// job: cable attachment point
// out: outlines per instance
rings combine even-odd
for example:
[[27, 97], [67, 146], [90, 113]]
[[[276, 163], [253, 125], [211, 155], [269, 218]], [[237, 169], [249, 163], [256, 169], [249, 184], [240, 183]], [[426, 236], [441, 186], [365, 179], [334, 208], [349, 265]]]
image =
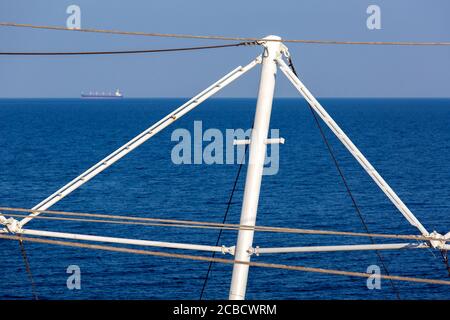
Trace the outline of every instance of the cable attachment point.
[[235, 246], [227, 247], [224, 245], [222, 245], [222, 254], [227, 254], [234, 255], [235, 253]]
[[239, 45], [244, 46], [252, 46], [259, 45], [262, 43], [259, 41], [245, 41], [247, 42], [243, 42], [239, 43]]
[[18, 233], [19, 233], [22, 231], [21, 226], [19, 221], [13, 218], [6, 219], [4, 216], [0, 216], [0, 224], [4, 225], [9, 232], [13, 234]]
[[258, 256], [260, 255], [259, 250], [259, 246], [254, 247], [256, 248], [250, 247], [247, 251], [250, 256], [254, 255]]
[[284, 57], [289, 60], [290, 60], [291, 56], [290, 52], [289, 51], [288, 47], [283, 44], [282, 43], [282, 47], [281, 52]]
[[444, 250], [446, 246], [446, 236], [442, 235], [439, 233], [435, 231], [434, 231], [428, 235], [432, 238], [434, 239], [429, 241], [432, 247], [438, 249]]

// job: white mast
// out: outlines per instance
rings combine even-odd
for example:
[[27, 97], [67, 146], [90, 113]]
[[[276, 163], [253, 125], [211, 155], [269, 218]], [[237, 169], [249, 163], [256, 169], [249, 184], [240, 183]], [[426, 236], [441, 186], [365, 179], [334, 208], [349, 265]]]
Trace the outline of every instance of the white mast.
[[[270, 41], [262, 43], [264, 50], [258, 97], [255, 116], [254, 125], [251, 136], [249, 162], [247, 172], [240, 224], [248, 226], [255, 226], [261, 183], [266, 152], [266, 140], [268, 135], [277, 68], [275, 60], [281, 56], [282, 43], [279, 41]], [[245, 264], [235, 263], [233, 268], [233, 272], [229, 296], [229, 300], [241, 300], [245, 299], [245, 295], [248, 276], [249, 266]], [[239, 230], [235, 253], [235, 261], [250, 261], [252, 243], [253, 245], [254, 230]], [[269, 36], [263, 39], [280, 40], [282, 39], [276, 36]]]

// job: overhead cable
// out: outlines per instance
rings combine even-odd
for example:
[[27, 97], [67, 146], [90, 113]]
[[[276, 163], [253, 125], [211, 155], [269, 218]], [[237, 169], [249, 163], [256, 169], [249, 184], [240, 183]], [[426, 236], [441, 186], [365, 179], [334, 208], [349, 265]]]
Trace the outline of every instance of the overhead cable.
[[158, 49], [136, 50], [105, 51], [77, 51], [55, 52], [1, 52], [0, 50], [0, 55], [23, 56], [62, 56], [85, 55], [110, 55], [133, 54], [155, 53], [189, 51], [202, 50], [225, 48], [245, 46], [256, 45], [256, 42], [243, 42], [239, 43], [221, 45], [201, 46], [190, 47], [172, 48]]
[[121, 35], [134, 36], [159, 37], [166, 38], [192, 39], [205, 40], [238, 41], [262, 41], [260, 42], [274, 41], [288, 43], [319, 44], [330, 45], [386, 45], [409, 46], [450, 46], [450, 42], [432, 41], [351, 41], [329, 40], [288, 39], [283, 39], [279, 40], [275, 39], [264, 39], [257, 37], [236, 37], [228, 36], [206, 35], [181, 34], [167, 33], [136, 32], [105, 29], [84, 28], [72, 29], [59, 26], [37, 25], [20, 23], [4, 22], [0, 22], [0, 26], [9, 27], [26, 28], [46, 30], [53, 30], [79, 32], [92, 33], [97, 33]]

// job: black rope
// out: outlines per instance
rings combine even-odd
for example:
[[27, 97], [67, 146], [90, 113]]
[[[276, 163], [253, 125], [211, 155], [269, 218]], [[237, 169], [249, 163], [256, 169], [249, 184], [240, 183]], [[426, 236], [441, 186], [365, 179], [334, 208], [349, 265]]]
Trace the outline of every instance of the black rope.
[[32, 293], [35, 300], [39, 300], [38, 297], [36, 287], [32, 274], [28, 258], [26, 252], [25, 247], [21, 238], [19, 238], [19, 244], [21, 251], [22, 256], [25, 266], [25, 268], [32, 286]]
[[448, 251], [444, 249], [442, 250], [440, 250], [441, 255], [446, 268], [448, 273], [449, 278], [450, 276], [450, 267], [448, 255]]
[[[354, 207], [361, 222], [367, 234], [371, 233], [370, 232], [360, 209], [354, 197], [343, 172], [331, 146], [326, 136], [318, 118], [314, 110], [308, 102], [309, 108], [314, 118], [316, 124], [319, 130], [323, 140], [327, 148], [337, 170], [342, 180], [347, 192], [350, 197]], [[389, 271], [379, 250], [375, 250], [379, 260], [386, 274], [390, 275]], [[392, 280], [390, 278], [390, 283], [393, 290], [398, 299], [401, 300], [400, 294], [398, 290]], [[294, 66], [291, 58], [289, 56], [288, 60], [288, 64], [294, 74], [298, 77], [297, 73]], [[369, 237], [372, 244], [375, 244], [373, 237]]]
[[[243, 158], [239, 166], [230, 195], [228, 201], [226, 209], [224, 215], [223, 220], [223, 224], [226, 222], [227, 218], [232, 202], [233, 197], [237, 186], [242, 168], [245, 161], [246, 156], [248, 147], [248, 144], [246, 144]], [[212, 268], [213, 265], [213, 261], [210, 261], [206, 275], [203, 284], [201, 291], [199, 300], [202, 300], [206, 287]], [[220, 229], [215, 245], [216, 246], [218, 246], [222, 235], [223, 229]], [[212, 254], [212, 258], [215, 258], [217, 252], [213, 252]]]
[[141, 50], [133, 50], [111, 51], [88, 51], [66, 52], [0, 52], [0, 55], [23, 56], [53, 56], [76, 55], [103, 55], [126, 54], [158, 53], [167, 52], [188, 51], [199, 50], [214, 49], [231, 47], [248, 46], [255, 45], [259, 44], [255, 41], [251, 42], [244, 42], [232, 44], [219, 45], [190, 47], [176, 48], [157, 49]]

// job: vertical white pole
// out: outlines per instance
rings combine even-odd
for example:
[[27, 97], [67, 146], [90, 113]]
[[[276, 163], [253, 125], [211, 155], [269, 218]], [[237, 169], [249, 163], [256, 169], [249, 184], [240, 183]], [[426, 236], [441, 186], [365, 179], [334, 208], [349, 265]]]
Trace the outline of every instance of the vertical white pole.
[[[281, 52], [282, 43], [277, 41], [269, 41], [262, 44], [265, 48], [262, 64], [260, 83], [253, 129], [251, 134], [250, 151], [241, 216], [240, 223], [242, 225], [255, 226], [263, 170], [266, 151], [266, 141], [268, 134], [274, 92], [277, 67], [275, 60], [280, 56]], [[233, 267], [233, 271], [229, 296], [229, 300], [243, 300], [245, 296], [249, 269], [249, 265], [235, 263]], [[250, 261], [250, 255], [249, 251], [252, 247], [254, 234], [254, 230], [239, 230], [235, 253], [235, 261]], [[272, 39], [281, 40], [281, 38], [276, 36], [269, 36], [263, 39]]]

